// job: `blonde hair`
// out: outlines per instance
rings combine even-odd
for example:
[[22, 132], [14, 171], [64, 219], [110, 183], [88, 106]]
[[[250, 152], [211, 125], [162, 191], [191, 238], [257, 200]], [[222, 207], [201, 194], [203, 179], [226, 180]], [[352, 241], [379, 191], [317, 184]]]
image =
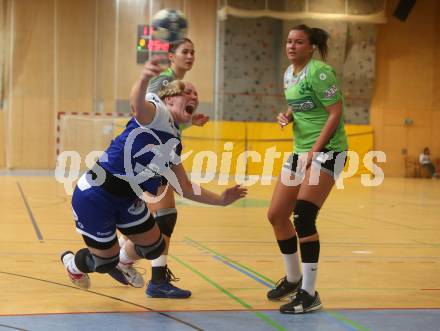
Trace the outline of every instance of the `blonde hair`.
[[159, 97], [163, 100], [167, 97], [177, 96], [178, 95], [182, 95], [185, 89], [185, 85], [183, 81], [179, 80], [174, 80], [164, 87], [157, 93]]

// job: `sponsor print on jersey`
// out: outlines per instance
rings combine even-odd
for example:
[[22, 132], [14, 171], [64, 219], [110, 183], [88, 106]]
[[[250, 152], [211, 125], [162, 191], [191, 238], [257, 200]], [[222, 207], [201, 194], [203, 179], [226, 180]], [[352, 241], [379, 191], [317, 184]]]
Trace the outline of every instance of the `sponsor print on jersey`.
[[113, 233], [111, 232], [113, 231], [108, 231], [103, 233], [101, 232], [97, 232], [97, 235], [100, 236], [107, 236]]
[[306, 98], [296, 99], [288, 99], [287, 101], [288, 105], [292, 108], [293, 112], [301, 112], [313, 110], [316, 106], [311, 97], [304, 97]]
[[330, 86], [327, 90], [326, 89], [324, 93], [326, 98], [330, 98], [336, 94], [338, 90], [339, 89], [335, 86], [337, 85], [334, 85]]

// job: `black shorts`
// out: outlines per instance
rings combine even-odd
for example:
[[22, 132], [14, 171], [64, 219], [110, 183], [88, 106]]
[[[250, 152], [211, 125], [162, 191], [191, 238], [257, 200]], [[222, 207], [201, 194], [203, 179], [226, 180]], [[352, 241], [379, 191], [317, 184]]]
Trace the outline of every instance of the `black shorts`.
[[[312, 162], [316, 165], [320, 166], [320, 170], [336, 178], [338, 177], [343, 170], [347, 159], [347, 152], [345, 151], [340, 152], [325, 150], [315, 155]], [[287, 170], [291, 172], [296, 175], [303, 175], [305, 172], [305, 164], [307, 157], [307, 152], [298, 154], [293, 152], [287, 160], [283, 165], [283, 170]]]

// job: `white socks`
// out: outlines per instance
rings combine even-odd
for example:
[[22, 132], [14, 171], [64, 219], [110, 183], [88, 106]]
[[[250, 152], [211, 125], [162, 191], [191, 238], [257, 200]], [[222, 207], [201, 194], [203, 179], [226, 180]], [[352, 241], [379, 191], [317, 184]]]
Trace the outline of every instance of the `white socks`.
[[315, 295], [316, 282], [317, 276], [318, 263], [302, 263], [303, 278], [302, 283], [302, 289], [306, 291], [307, 291], [307, 293], [313, 296]]
[[127, 254], [125, 250], [125, 245], [121, 247], [119, 257], [119, 266], [130, 265], [134, 263], [134, 260], [130, 259]]
[[67, 254], [63, 257], [62, 261], [65, 267], [69, 273], [74, 274], [79, 274], [79, 275], [83, 274], [77, 267], [75, 263], [75, 258], [74, 260], [75, 255], [73, 254]]
[[287, 281], [290, 283], [295, 283], [299, 281], [301, 277], [301, 272], [299, 266], [299, 261], [298, 252], [293, 253], [295, 254], [282, 254], [284, 261], [285, 268]]
[[167, 255], [162, 255], [157, 258], [153, 260], [150, 261], [152, 267], [165, 267], [167, 264]]

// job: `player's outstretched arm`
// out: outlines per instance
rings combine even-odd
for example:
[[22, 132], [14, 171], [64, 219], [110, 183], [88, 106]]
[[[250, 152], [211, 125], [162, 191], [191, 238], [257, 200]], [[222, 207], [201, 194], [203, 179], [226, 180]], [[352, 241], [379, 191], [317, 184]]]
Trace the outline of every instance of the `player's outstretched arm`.
[[215, 193], [203, 188], [196, 184], [191, 182], [186, 174], [182, 164], [174, 165], [172, 169], [176, 176], [178, 180], [184, 197], [193, 201], [211, 205], [226, 206], [231, 204], [239, 199], [245, 197], [247, 193], [247, 189], [238, 185], [228, 188], [223, 191], [221, 195]]
[[145, 101], [145, 97], [149, 81], [153, 77], [160, 73], [159, 60], [160, 59], [154, 58], [152, 60], [145, 63], [140, 76], [133, 86], [130, 95], [130, 104], [133, 115], [141, 125], [146, 125], [150, 123], [154, 118], [156, 109], [152, 103]]

